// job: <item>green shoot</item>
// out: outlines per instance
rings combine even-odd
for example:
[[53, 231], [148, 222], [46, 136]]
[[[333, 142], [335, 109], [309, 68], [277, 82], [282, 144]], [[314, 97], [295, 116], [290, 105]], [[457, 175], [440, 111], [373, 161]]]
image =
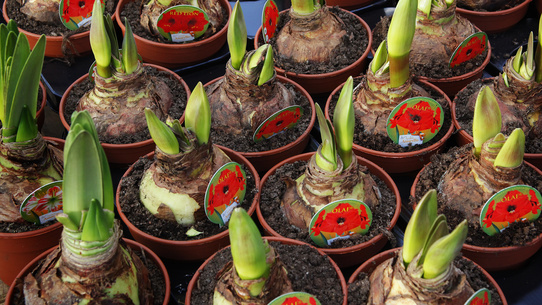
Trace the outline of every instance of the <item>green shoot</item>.
[[316, 110], [322, 141], [322, 143], [315, 157], [316, 163], [322, 169], [329, 172], [334, 171], [337, 167], [337, 154], [336, 150], [334, 137], [332, 129], [331, 124], [325, 117], [319, 105], [316, 103]]
[[371, 63], [371, 71], [375, 74], [381, 69], [388, 60], [388, 55], [386, 45], [386, 40], [383, 40], [380, 44], [376, 51], [373, 59]]
[[500, 150], [496, 157], [494, 162], [494, 166], [498, 167], [513, 168], [518, 166], [522, 164], [523, 160], [525, 145], [525, 135], [522, 129], [516, 128], [511, 134], [506, 141]]
[[478, 157], [479, 156], [484, 142], [493, 137], [501, 131], [501, 113], [496, 99], [491, 89], [487, 86], [483, 86], [478, 95], [475, 105], [473, 121], [474, 154]]
[[399, 0], [390, 24], [387, 37], [388, 51], [388, 56], [390, 64], [390, 88], [397, 88], [403, 85], [410, 77], [409, 64], [409, 55], [411, 46], [415, 31], [417, 7], [417, 0]]
[[122, 65], [126, 74], [131, 74], [137, 69], [139, 60], [138, 55], [135, 39], [130, 25], [127, 19], [125, 17], [125, 28], [126, 28], [122, 46]]
[[335, 110], [333, 120], [333, 126], [334, 126], [338, 152], [343, 162], [343, 169], [345, 169], [351, 164], [353, 155], [352, 152], [354, 131], [355, 119], [353, 104], [353, 79], [351, 75], [345, 83], [341, 91]]
[[152, 138], [155, 143], [160, 150], [167, 154], [172, 155], [178, 154], [180, 150], [178, 141], [174, 133], [167, 124], [161, 121], [151, 109], [145, 108], [145, 115], [149, 131]]
[[432, 279], [437, 277], [445, 272], [459, 253], [467, 236], [468, 227], [467, 220], [463, 220], [451, 233], [437, 240], [428, 250], [423, 265], [423, 272], [424, 270], [423, 278], [428, 279]]
[[227, 39], [231, 56], [231, 64], [234, 69], [239, 70], [244, 57], [246, 51], [247, 39], [247, 31], [245, 22], [242, 10], [238, 0], [235, 5], [231, 16], [227, 34]]
[[413, 213], [407, 225], [404, 236], [404, 243], [402, 253], [403, 261], [406, 267], [423, 248], [430, 231], [432, 225], [437, 218], [437, 195], [436, 190], [430, 190], [421, 199]]
[[112, 75], [110, 66], [112, 54], [111, 53], [111, 44], [110, 39], [107, 33], [105, 18], [100, 0], [95, 0], [92, 15], [94, 16], [90, 31], [90, 44], [95, 58], [97, 74], [104, 78], [108, 78]]
[[189, 130], [195, 133], [199, 143], [202, 144], [207, 143], [209, 140], [211, 124], [211, 112], [208, 98], [201, 82], [198, 83], [190, 96], [185, 111], [185, 127]]

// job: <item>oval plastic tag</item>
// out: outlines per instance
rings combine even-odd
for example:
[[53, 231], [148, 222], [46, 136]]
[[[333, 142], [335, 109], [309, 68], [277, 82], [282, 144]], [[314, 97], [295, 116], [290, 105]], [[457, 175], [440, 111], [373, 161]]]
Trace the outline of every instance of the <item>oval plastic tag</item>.
[[209, 19], [206, 12], [196, 7], [187, 5], [178, 5], [169, 8], [160, 14], [157, 20], [157, 27], [159, 32], [162, 36], [170, 41], [177, 42], [184, 42], [191, 41], [199, 37], [205, 33], [209, 25]]
[[62, 181], [55, 181], [45, 185], [37, 189], [25, 198], [20, 207], [20, 212], [23, 219], [30, 222], [41, 224], [54, 220], [56, 215], [62, 212], [63, 203], [62, 198]]
[[206, 215], [211, 222], [218, 224], [222, 226], [228, 223], [233, 209], [241, 204], [244, 199], [246, 191], [246, 174], [241, 165], [235, 162], [229, 162], [218, 169], [209, 182], [204, 199], [204, 206]]

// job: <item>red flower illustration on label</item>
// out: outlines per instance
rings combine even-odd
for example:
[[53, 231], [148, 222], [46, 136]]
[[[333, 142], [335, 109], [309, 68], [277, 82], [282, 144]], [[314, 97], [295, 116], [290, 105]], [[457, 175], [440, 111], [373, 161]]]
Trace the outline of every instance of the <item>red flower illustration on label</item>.
[[255, 136], [256, 139], [269, 138], [289, 128], [298, 121], [301, 115], [300, 108], [296, 108], [293, 110], [288, 110], [281, 112], [278, 116], [273, 119], [265, 121], [264, 125], [259, 129]]
[[69, 22], [71, 17], [81, 17], [86, 18], [90, 17], [93, 8], [94, 0], [66, 0], [64, 3], [63, 17], [65, 22]]
[[278, 9], [273, 1], [269, 1], [269, 4], [265, 7], [264, 12], [263, 34], [266, 41], [267, 42], [273, 37], [276, 30], [277, 24], [279, 17], [279, 13]]
[[[62, 200], [61, 202], [62, 190], [58, 185], [53, 187], [49, 188], [45, 194], [37, 192], [29, 199], [27, 203], [22, 210], [26, 213], [33, 211], [36, 215], [40, 216], [49, 213], [58, 211], [62, 209]], [[43, 194], [43, 196], [39, 195]]]
[[321, 227], [323, 223], [324, 219], [324, 214], [325, 216], [326, 212], [327, 211], [323, 210], [318, 214], [318, 217], [316, 221], [311, 229], [311, 233], [315, 235], [316, 236], [320, 234], [321, 232]]
[[536, 214], [541, 208], [535, 193], [533, 190], [528, 191], [530, 195], [524, 194], [517, 190], [513, 190], [506, 193], [502, 200], [496, 203], [493, 199], [489, 205], [488, 210], [483, 221], [483, 222], [486, 227], [490, 227], [495, 222], [506, 222], [511, 223], [524, 218], [530, 213]]
[[395, 128], [397, 125], [407, 130], [412, 135], [419, 135], [423, 141], [424, 135], [423, 130], [429, 130], [433, 133], [440, 128], [440, 108], [437, 108], [436, 111], [431, 109], [431, 107], [427, 101], [420, 101], [412, 107], [407, 108], [407, 103], [403, 104], [399, 110], [389, 122], [391, 128]]
[[477, 297], [472, 300], [469, 304], [470, 305], [489, 305], [489, 303], [488, 292], [486, 291], [483, 298]]
[[214, 212], [215, 208], [225, 205], [231, 205], [235, 199], [239, 191], [244, 189], [246, 183], [243, 175], [239, 166], [237, 164], [235, 172], [231, 170], [227, 169], [223, 170], [220, 174], [217, 185], [210, 184], [210, 196], [207, 210], [211, 216]]
[[362, 225], [362, 220], [359, 214], [358, 215], [358, 210], [347, 203], [341, 203], [330, 213], [328, 213], [321, 225], [321, 231], [328, 232], [332, 232], [341, 235], [357, 227]]
[[199, 11], [187, 12], [178, 12], [173, 9], [162, 14], [162, 18], [157, 22], [157, 27], [161, 28], [164, 32], [169, 33], [176, 33], [180, 32], [185, 33], [193, 33], [198, 32], [204, 30], [209, 21], [205, 17], [204, 13]]
[[486, 43], [485, 39], [480, 39], [482, 38], [478, 36], [474, 36], [464, 45], [459, 47], [454, 56], [450, 64], [452, 68], [464, 62], [471, 60], [484, 51], [486, 47]]

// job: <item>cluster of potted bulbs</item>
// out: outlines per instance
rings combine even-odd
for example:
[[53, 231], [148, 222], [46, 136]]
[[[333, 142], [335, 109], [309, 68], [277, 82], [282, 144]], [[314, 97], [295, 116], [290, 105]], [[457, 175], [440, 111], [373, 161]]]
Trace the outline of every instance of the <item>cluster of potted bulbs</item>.
[[[532, 34], [525, 52], [520, 48], [505, 66], [502, 74], [490, 80], [478, 80], [491, 55], [491, 47], [483, 35], [466, 47], [460, 43], [482, 29], [491, 32], [505, 29], [484, 28], [459, 7], [481, 9], [481, 3], [399, 0], [389, 23], [380, 25], [381, 39], [375, 43], [369, 26], [354, 13], [316, 0], [293, 0], [290, 10], [279, 13], [273, 1], [267, 1], [253, 50], [247, 50], [247, 29], [239, 1], [231, 8], [226, 0], [151, 0], [140, 5], [134, 1], [100, 1], [48, 1], [45, 10], [39, 0], [22, 2], [5, 0], [3, 10], [6, 24], [0, 24], [0, 98], [1, 144], [0, 280], [11, 285], [6, 304], [169, 304], [171, 283], [162, 259], [204, 262], [190, 282], [185, 304], [384, 304], [391, 301], [418, 304], [507, 304], [501, 289], [485, 270], [509, 269], [523, 263], [542, 246], [540, 169], [523, 161], [526, 143], [539, 135], [541, 43], [535, 49]], [[44, 57], [80, 56], [92, 52], [95, 62], [88, 73], [74, 82], [61, 99], [59, 116], [68, 133], [65, 140], [43, 137], [38, 128], [46, 94], [39, 88]], [[191, 92], [184, 80], [169, 68], [205, 61], [223, 47], [227, 39], [230, 58], [225, 67], [225, 75], [204, 85], [200, 81]], [[471, 119], [472, 139], [465, 135], [460, 146], [443, 153], [455, 127], [469, 130], [452, 121], [459, 113]], [[402, 209], [411, 212], [402, 247], [379, 253], [392, 238]], [[411, 204], [404, 202], [390, 174], [419, 172], [411, 189]], [[17, 26], [27, 17], [35, 24], [65, 27], [56, 38], [33, 34]], [[321, 143], [316, 152], [304, 153], [317, 120]], [[418, 73], [429, 63], [448, 71], [451, 78]], [[129, 166], [115, 189], [109, 164]], [[460, 56], [459, 67], [477, 67], [456, 80], [458, 72], [447, 61]], [[524, 232], [526, 242], [503, 242], [503, 235]], [[331, 93], [323, 110], [310, 94]], [[360, 266], [347, 283], [340, 268]], [[341, 3], [349, 9], [365, 4], [365, 0]], [[124, 34], [121, 45], [116, 35], [115, 21]], [[254, 218], [258, 220], [267, 236], [262, 237]], [[122, 237], [124, 227], [136, 241]], [[33, 247], [20, 250], [23, 240]], [[373, 61], [366, 60], [374, 45]]]

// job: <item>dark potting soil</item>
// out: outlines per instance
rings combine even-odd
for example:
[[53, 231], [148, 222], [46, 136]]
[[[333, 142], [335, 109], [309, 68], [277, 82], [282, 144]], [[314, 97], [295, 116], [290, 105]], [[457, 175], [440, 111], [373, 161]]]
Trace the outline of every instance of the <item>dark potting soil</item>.
[[[306, 245], [291, 245], [281, 244], [277, 242], [270, 242], [279, 255], [286, 268], [288, 277], [292, 283], [294, 291], [301, 291], [311, 293], [323, 304], [329, 305], [342, 304], [344, 296], [339, 278], [336, 271], [331, 264], [328, 256], [323, 256], [315, 249]], [[229, 247], [218, 252], [199, 274], [199, 277], [191, 296], [191, 304], [205, 305], [212, 304], [212, 300], [217, 280], [217, 274], [226, 264], [232, 260], [230, 249]]]
[[[462, 130], [466, 131], [470, 135], [472, 136], [473, 109], [470, 109], [466, 106], [470, 97], [478, 93], [482, 85], [488, 85], [494, 82], [494, 78], [479, 79], [471, 83], [457, 94], [454, 100], [455, 106], [456, 118]], [[525, 153], [542, 153], [542, 138], [534, 136], [533, 134], [528, 134], [526, 138], [525, 147]], [[518, 126], [509, 125], [503, 130], [503, 134], [508, 135]]]
[[16, 223], [10, 222], [0, 222], [0, 232], [5, 233], [20, 233], [25, 232], [32, 231], [44, 228], [54, 224], [58, 221], [54, 220], [43, 224], [37, 224], [25, 221]]
[[[141, 11], [143, 6], [141, 1], [133, 1], [125, 3], [125, 4], [120, 13], [121, 18], [124, 25], [124, 18], [128, 18], [127, 19], [130, 25], [134, 34], [144, 39], [156, 42], [168, 44], [181, 44], [181, 43], [170, 41], [160, 35], [156, 36], [149, 33], [140, 23], [140, 19]], [[183, 43], [191, 43], [195, 41], [200, 41], [210, 37], [217, 33], [209, 33], [209, 31], [192, 41]], [[218, 27], [217, 32], [221, 30], [227, 24], [228, 18], [223, 18], [222, 24]], [[225, 17], [228, 14], [227, 10], [222, 6], [222, 13]]]
[[[281, 178], [285, 177], [289, 177], [295, 180], [303, 174], [307, 165], [307, 161], [295, 161], [297, 162], [287, 164], [277, 169], [274, 174], [269, 176], [262, 188], [260, 196], [260, 207], [263, 217], [269, 226], [283, 237], [299, 240], [317, 246], [313, 243], [308, 230], [301, 230], [289, 223], [281, 207], [281, 199], [286, 190], [286, 185]], [[392, 234], [387, 230], [394, 215], [396, 206], [396, 197], [383, 181], [371, 174], [378, 186], [382, 196], [379, 206], [372, 211], [373, 219], [369, 231], [364, 235], [357, 234], [348, 239], [337, 240], [328, 247], [331, 248], [344, 248], [354, 246], [366, 242], [380, 234], [386, 235], [393, 245], [395, 240]]]
[[[490, 11], [495, 11], [506, 10], [512, 8], [521, 4], [527, 0], [513, 0], [508, 3], [507, 3], [503, 6], [499, 8]], [[476, 9], [474, 11], [483, 12], [487, 12], [490, 10], [480, 9]], [[465, 9], [472, 10], [472, 9], [464, 7], [463, 7], [460, 4], [462, 3], [457, 3], [458, 7], [460, 7], [464, 8]]]
[[[173, 95], [173, 103], [168, 112], [169, 116], [174, 119], [179, 119], [184, 112], [187, 100], [187, 93], [182, 85], [169, 72], [157, 70], [156, 68], [149, 66], [144, 66], [148, 77], [154, 76], [165, 82], [167, 86], [171, 91]], [[63, 115], [68, 124], [71, 124], [71, 114], [75, 111], [80, 99], [83, 95], [94, 87], [94, 83], [87, 78], [74, 86], [67, 97], [65, 103], [64, 112], [60, 115]], [[100, 135], [100, 140], [102, 143], [117, 144], [126, 144], [140, 142], [151, 138], [147, 128], [146, 130], [137, 134], [123, 135], [123, 137], [115, 138], [106, 138]]]
[[[143, 263], [147, 268], [149, 272], [149, 278], [154, 298], [153, 305], [159, 305], [163, 304], [165, 298], [166, 292], [164, 276], [160, 268], [152, 259], [148, 259], [143, 251], [132, 249], [135, 254], [140, 258]], [[14, 288], [13, 301], [8, 305], [25, 305], [24, 296], [22, 291], [23, 287], [23, 283], [17, 281]]]
[[[430, 78], [435, 78], [437, 79], [453, 77], [465, 74], [475, 70], [481, 66], [487, 56], [487, 50], [473, 59], [463, 63], [451, 69], [448, 62], [442, 62], [431, 57], [430, 54], [431, 50], [429, 48], [427, 51], [428, 56], [426, 57], [427, 61], [423, 63], [416, 63], [410, 62], [410, 66], [411, 74], [419, 76], [424, 76]], [[376, 25], [373, 31], [373, 41], [372, 46], [373, 50], [376, 50], [382, 41], [386, 39], [390, 21], [392, 16], [384, 16]]]
[[[21, 4], [15, 0], [7, 0], [6, 7], [7, 14], [11, 20], [12, 19], [16, 21], [18, 27], [32, 33], [40, 34], [44, 34], [47, 36], [65, 36], [66, 41], [69, 45], [69, 36], [89, 30], [89, 27], [82, 27], [74, 31], [67, 29], [61, 22], [59, 17], [57, 24], [49, 24], [31, 19], [20, 12]], [[105, 13], [108, 14], [113, 15], [117, 5], [118, 0], [105, 0]]]
[[[332, 72], [342, 69], [350, 65], [360, 58], [366, 50], [368, 46], [368, 34], [366, 30], [356, 17], [351, 14], [344, 11], [337, 7], [331, 7], [330, 11], [342, 19], [345, 25], [346, 34], [343, 38], [342, 44], [336, 48], [331, 57], [332, 61], [321, 63], [309, 61], [302, 63], [295, 62], [277, 52], [276, 43], [276, 34], [269, 42], [275, 51], [275, 66], [282, 68], [286, 71], [301, 74], [320, 74]], [[275, 32], [278, 33], [291, 18], [287, 12], [282, 12]], [[262, 45], [264, 42], [261, 36], [258, 39], [258, 45]]]
[[[141, 202], [139, 196], [139, 188], [140, 182], [145, 170], [152, 165], [152, 160], [142, 157], [133, 166], [133, 170], [128, 176], [121, 179], [119, 186], [120, 189], [119, 202], [121, 209], [130, 222], [139, 229], [146, 233], [159, 238], [170, 240], [195, 240], [205, 238], [219, 233], [227, 229], [227, 226], [220, 227], [207, 219], [198, 221], [193, 225], [194, 229], [203, 233], [194, 237], [188, 237], [185, 232], [190, 229], [190, 226], [183, 226], [177, 223], [154, 217], [145, 207]], [[242, 166], [247, 175], [247, 190], [244, 201], [241, 205], [245, 210], [248, 210], [255, 196], [258, 191], [255, 186], [255, 179], [251, 172], [243, 165]]]
[[[542, 234], [542, 218], [538, 218], [535, 222], [515, 222], [499, 234], [492, 236], [488, 235], [482, 231], [478, 222], [474, 225], [469, 223], [468, 236], [465, 243], [472, 245], [484, 247], [495, 247], [518, 246], [524, 245]], [[415, 193], [415, 198], [410, 198], [410, 207], [420, 200], [423, 195], [430, 189], [437, 189], [438, 182], [451, 163], [463, 155], [472, 151], [472, 143], [461, 147], [453, 147], [447, 153], [434, 155], [431, 158], [431, 162], [422, 170], [419, 181], [416, 186]], [[538, 173], [530, 167], [524, 166], [521, 176], [525, 183], [535, 188], [542, 192], [542, 179]], [[440, 206], [439, 213], [443, 213], [446, 217], [450, 228], [455, 228], [462, 221], [466, 218], [461, 212]]]
[[[452, 117], [449, 103], [446, 98], [430, 87], [424, 84], [414, 81], [429, 93], [433, 99], [437, 101], [442, 107], [444, 115], [444, 118], [441, 129], [436, 136], [424, 144], [416, 145], [411, 145], [403, 147], [395, 143], [387, 136], [376, 134], [367, 134], [364, 130], [364, 126], [356, 115], [356, 121], [354, 133], [354, 143], [363, 147], [378, 151], [398, 153], [420, 150], [428, 147], [436, 143], [444, 137], [449, 129], [452, 127]], [[340, 90], [331, 97], [329, 109], [331, 119], [333, 119], [333, 115], [336, 104], [340, 94]], [[365, 81], [365, 76], [354, 78], [354, 88], [363, 81]]]
[[[476, 291], [483, 288], [488, 288], [491, 292], [491, 296], [492, 300], [491, 305], [501, 305], [502, 301], [499, 296], [496, 288], [492, 285], [489, 282], [480, 269], [472, 261], [462, 258], [457, 258], [454, 263], [456, 267], [463, 271], [466, 275], [467, 280], [475, 292]], [[369, 280], [369, 275], [366, 273], [360, 273], [354, 282], [348, 284], [348, 305], [366, 305], [369, 297], [369, 293], [371, 284]]]
[[302, 116], [296, 125], [282, 133], [276, 135], [263, 141], [257, 142], [253, 141], [253, 131], [247, 128], [242, 133], [242, 135], [234, 135], [211, 128], [211, 138], [214, 143], [224, 146], [239, 152], [261, 152], [279, 148], [298, 139], [309, 127], [312, 114], [311, 104], [307, 97], [305, 96], [292, 85], [284, 82], [285, 87], [295, 93], [294, 104], [302, 107], [304, 112]]

